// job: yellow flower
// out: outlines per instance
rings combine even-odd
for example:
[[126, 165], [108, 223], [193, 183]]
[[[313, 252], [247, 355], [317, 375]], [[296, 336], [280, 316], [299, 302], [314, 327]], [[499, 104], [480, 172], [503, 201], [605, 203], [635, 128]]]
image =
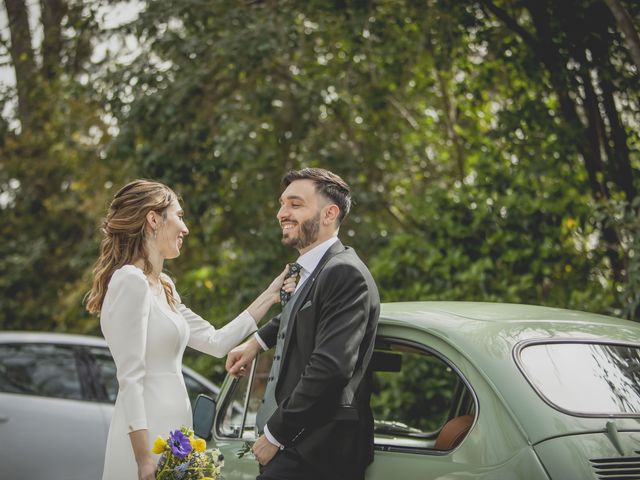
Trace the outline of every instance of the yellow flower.
[[155, 441], [152, 448], [152, 452], [155, 454], [161, 454], [164, 450], [166, 446], [167, 445], [165, 440], [160, 436], [158, 436]]
[[201, 439], [196, 439], [191, 441], [192, 447], [198, 452], [203, 452], [206, 448], [206, 444], [205, 440]]

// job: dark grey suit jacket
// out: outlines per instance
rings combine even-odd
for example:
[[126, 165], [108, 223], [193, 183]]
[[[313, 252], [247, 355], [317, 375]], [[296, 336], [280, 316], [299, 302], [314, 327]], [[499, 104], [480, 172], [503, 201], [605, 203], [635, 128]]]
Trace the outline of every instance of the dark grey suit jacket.
[[[371, 391], [370, 373], [367, 369], [373, 348], [380, 308], [379, 293], [370, 272], [354, 251], [337, 240], [330, 248], [295, 297], [285, 341], [281, 370], [275, 392], [278, 408], [267, 423], [270, 433], [286, 447], [293, 447], [307, 461], [321, 470], [330, 467], [331, 478], [362, 478], [364, 470], [373, 459], [373, 420], [369, 405]], [[272, 347], [276, 344], [280, 321], [278, 315], [257, 332], [267, 346]]]

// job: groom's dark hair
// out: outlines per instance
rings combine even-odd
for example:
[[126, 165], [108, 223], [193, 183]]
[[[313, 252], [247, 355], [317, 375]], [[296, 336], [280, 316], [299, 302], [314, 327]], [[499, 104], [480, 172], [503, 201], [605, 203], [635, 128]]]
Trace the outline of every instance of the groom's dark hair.
[[299, 170], [291, 170], [282, 178], [282, 188], [284, 189], [294, 181], [306, 179], [314, 181], [316, 192], [323, 196], [332, 203], [338, 206], [340, 212], [337, 219], [338, 227], [350, 211], [351, 205], [351, 191], [349, 186], [342, 178], [328, 170], [320, 168], [306, 168]]

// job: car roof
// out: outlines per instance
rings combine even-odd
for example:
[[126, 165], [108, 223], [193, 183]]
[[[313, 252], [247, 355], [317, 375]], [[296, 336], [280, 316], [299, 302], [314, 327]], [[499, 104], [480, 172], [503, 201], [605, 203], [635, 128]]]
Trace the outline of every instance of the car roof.
[[12, 331], [0, 332], [0, 342], [5, 343], [51, 343], [69, 345], [78, 345], [104, 347], [108, 346], [102, 337], [74, 334], [46, 332]]
[[[534, 443], [550, 437], [578, 433], [591, 429], [602, 429], [605, 422], [600, 418], [584, 418], [568, 420], [567, 415], [555, 410], [540, 399], [521, 373], [514, 359], [514, 348], [530, 341], [577, 341], [616, 342], [640, 345], [640, 323], [597, 314], [555, 308], [526, 305], [471, 302], [400, 302], [382, 304], [379, 330], [387, 336], [419, 341], [421, 335], [433, 336], [451, 346], [457, 352], [452, 358], [464, 357], [486, 380], [486, 384], [497, 396], [526, 434], [529, 441]], [[636, 420], [616, 418], [620, 427]]]
[[[572, 310], [549, 307], [519, 304], [477, 302], [438, 301], [427, 301], [423, 302], [401, 302], [383, 303], [381, 307], [380, 322], [384, 324], [408, 324], [431, 333], [445, 339], [459, 348], [463, 348], [478, 344], [479, 337], [502, 338], [503, 354], [511, 355], [512, 348], [517, 342], [530, 339], [559, 338], [573, 339], [578, 338], [594, 338], [636, 343], [640, 342], [640, 323], [633, 322], [608, 316]], [[102, 337], [74, 334], [46, 332], [14, 331], [0, 332], [0, 342], [77, 344], [91, 346], [107, 346], [105, 341]]]
[[550, 307], [516, 304], [477, 302], [457, 302], [434, 301], [430, 302], [399, 302], [382, 304], [380, 319], [381, 324], [395, 325], [400, 324], [409, 325], [437, 336], [449, 343], [461, 351], [480, 350], [493, 357], [506, 357], [512, 355], [513, 347], [520, 342], [530, 340], [551, 339], [564, 339], [568, 340], [585, 339], [604, 341], [640, 343], [640, 323], [592, 313]]
[[[23, 344], [28, 343], [39, 343], [65, 345], [78, 345], [90, 347], [107, 347], [107, 343], [102, 337], [85, 335], [63, 333], [41, 332], [17, 331], [0, 332], [0, 343], [19, 343]], [[211, 390], [218, 393], [220, 388], [208, 379], [187, 366], [183, 365], [182, 367], [184, 371]]]

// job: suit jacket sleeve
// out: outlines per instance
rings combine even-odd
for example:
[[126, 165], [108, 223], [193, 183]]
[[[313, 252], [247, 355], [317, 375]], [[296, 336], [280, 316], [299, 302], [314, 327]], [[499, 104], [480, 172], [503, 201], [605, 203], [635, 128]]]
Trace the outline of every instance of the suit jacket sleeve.
[[256, 333], [269, 349], [275, 346], [280, 323], [280, 314], [279, 314], [261, 327]]
[[283, 400], [267, 423], [270, 433], [285, 446], [291, 443], [304, 429], [317, 423], [325, 421], [338, 405], [342, 391], [352, 376], [355, 369], [368, 320], [371, 301], [367, 283], [363, 275], [356, 266], [344, 262], [331, 266], [327, 266], [319, 276], [317, 289], [313, 299], [317, 317], [317, 327], [314, 349], [298, 383], [289, 396]]

